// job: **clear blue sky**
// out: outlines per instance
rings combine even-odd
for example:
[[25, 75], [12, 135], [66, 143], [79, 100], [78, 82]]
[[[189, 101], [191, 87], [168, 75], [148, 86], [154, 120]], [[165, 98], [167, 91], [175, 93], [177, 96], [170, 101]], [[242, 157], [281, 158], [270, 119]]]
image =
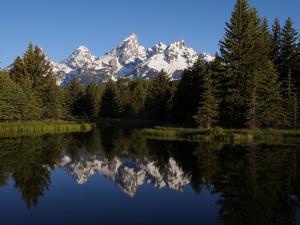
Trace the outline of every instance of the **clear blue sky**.
[[[218, 42], [224, 34], [224, 23], [229, 19], [235, 0], [108, 0], [102, 1], [96, 0], [1, 0], [0, 23], [1, 27], [0, 36], [0, 55], [1, 67], [9, 65], [17, 55], [21, 55], [30, 41], [41, 46], [52, 59], [59, 61], [67, 57], [78, 45], [85, 45], [98, 57], [113, 48], [120, 41], [131, 33], [136, 33], [139, 38], [140, 43], [146, 47], [150, 47], [159, 41], [167, 43], [183, 39], [192, 47], [199, 51], [204, 51], [214, 53], [218, 50]], [[296, 28], [300, 31], [300, 0], [250, 0], [251, 4], [256, 6], [262, 16], [266, 16], [271, 22], [277, 15], [283, 21], [289, 16], [293, 18]]]

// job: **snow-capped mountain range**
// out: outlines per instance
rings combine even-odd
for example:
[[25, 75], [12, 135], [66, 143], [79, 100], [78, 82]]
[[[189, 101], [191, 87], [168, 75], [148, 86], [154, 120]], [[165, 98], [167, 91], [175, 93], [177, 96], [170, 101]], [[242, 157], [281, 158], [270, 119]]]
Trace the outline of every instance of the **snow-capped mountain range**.
[[140, 159], [116, 157], [110, 161], [102, 154], [92, 155], [87, 152], [83, 151], [75, 161], [73, 161], [71, 156], [67, 154], [63, 155], [57, 166], [66, 169], [71, 176], [75, 179], [78, 184], [83, 184], [87, 182], [90, 177], [96, 174], [99, 174], [104, 176], [118, 185], [122, 190], [125, 193], [132, 197], [136, 195], [139, 186], [149, 183], [160, 189], [166, 187], [176, 191], [183, 191], [184, 187], [190, 183], [190, 177], [186, 175], [178, 165], [176, 161], [172, 158], [169, 158], [168, 169], [163, 172], [159, 170], [159, 169], [151, 159], [147, 158]]
[[177, 41], [168, 45], [161, 42], [152, 47], [147, 49], [139, 44], [137, 36], [134, 34], [131, 35], [118, 44], [116, 48], [114, 48], [103, 56], [99, 57], [94, 56], [85, 46], [80, 46], [66, 59], [59, 63], [51, 61], [52, 67], [57, 79], [58, 84], [62, 85], [66, 84], [75, 77], [78, 77], [82, 84], [88, 84], [92, 82], [100, 83], [108, 81], [109, 79], [116, 80], [123, 77], [129, 77], [133, 79], [141, 78], [144, 79], [151, 79], [158, 72], [162, 69], [166, 70], [170, 74], [172, 79], [179, 79], [183, 70], [193, 65], [198, 58], [200, 54], [208, 61], [214, 60], [213, 56], [207, 53], [197, 53], [195, 50], [187, 46], [184, 41]]

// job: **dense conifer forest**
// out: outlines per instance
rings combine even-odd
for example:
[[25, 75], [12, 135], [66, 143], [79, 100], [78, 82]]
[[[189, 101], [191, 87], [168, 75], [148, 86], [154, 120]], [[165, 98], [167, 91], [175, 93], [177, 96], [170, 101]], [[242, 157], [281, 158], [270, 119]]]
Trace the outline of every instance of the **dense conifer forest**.
[[184, 71], [180, 80], [172, 81], [166, 71], [162, 70], [153, 80], [123, 78], [117, 81], [111, 81], [101, 84], [92, 83], [87, 86], [81, 86], [79, 81], [76, 77], [67, 85], [63, 87], [57, 85], [50, 63], [39, 47], [30, 44], [22, 57], [17, 57], [9, 70], [2, 70], [0, 76], [0, 121], [65, 120], [85, 120], [96, 121], [100, 119], [139, 119], [180, 124], [193, 127], [210, 128], [216, 126], [227, 128], [276, 128], [295, 129], [300, 127], [299, 105], [300, 101], [300, 44], [298, 31], [295, 29], [291, 18], [287, 18], [281, 28], [281, 22], [275, 17], [272, 25], [266, 18], [262, 17], [254, 7], [250, 6], [247, 0], [237, 0], [230, 21], [226, 23], [224, 38], [219, 42], [220, 50], [214, 61], [208, 62], [200, 57], [194, 65]]

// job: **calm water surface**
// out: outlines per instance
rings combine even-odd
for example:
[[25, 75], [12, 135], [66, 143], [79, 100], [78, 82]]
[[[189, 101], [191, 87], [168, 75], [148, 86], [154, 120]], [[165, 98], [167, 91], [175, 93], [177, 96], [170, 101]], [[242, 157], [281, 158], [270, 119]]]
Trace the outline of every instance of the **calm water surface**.
[[27, 224], [51, 225], [60, 224], [181, 224], [205, 224], [248, 225], [300, 224], [300, 146], [293, 144], [234, 144], [152, 140], [143, 138], [137, 130], [123, 130], [115, 128], [107, 128], [84, 134], [53, 135], [32, 137], [0, 138], [0, 225]]

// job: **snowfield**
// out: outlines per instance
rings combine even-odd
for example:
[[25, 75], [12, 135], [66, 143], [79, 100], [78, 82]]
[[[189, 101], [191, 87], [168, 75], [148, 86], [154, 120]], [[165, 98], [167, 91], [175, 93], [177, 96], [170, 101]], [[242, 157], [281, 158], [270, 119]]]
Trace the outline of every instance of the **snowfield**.
[[213, 56], [207, 53], [197, 53], [195, 50], [187, 46], [183, 40], [172, 43], [168, 45], [161, 42], [152, 47], [147, 49], [139, 44], [137, 36], [133, 33], [118, 44], [116, 48], [107, 53], [103, 56], [97, 57], [92, 54], [87, 47], [83, 46], [78, 47], [68, 58], [59, 63], [51, 61], [58, 85], [65, 85], [72, 79], [77, 76], [84, 86], [92, 82], [100, 83], [106, 82], [110, 79], [117, 80], [123, 77], [129, 77], [133, 79], [141, 78], [146, 79], [152, 79], [157, 73], [163, 69], [168, 72], [173, 80], [180, 79], [183, 70], [193, 65], [198, 58], [200, 54], [208, 61], [214, 60]]

